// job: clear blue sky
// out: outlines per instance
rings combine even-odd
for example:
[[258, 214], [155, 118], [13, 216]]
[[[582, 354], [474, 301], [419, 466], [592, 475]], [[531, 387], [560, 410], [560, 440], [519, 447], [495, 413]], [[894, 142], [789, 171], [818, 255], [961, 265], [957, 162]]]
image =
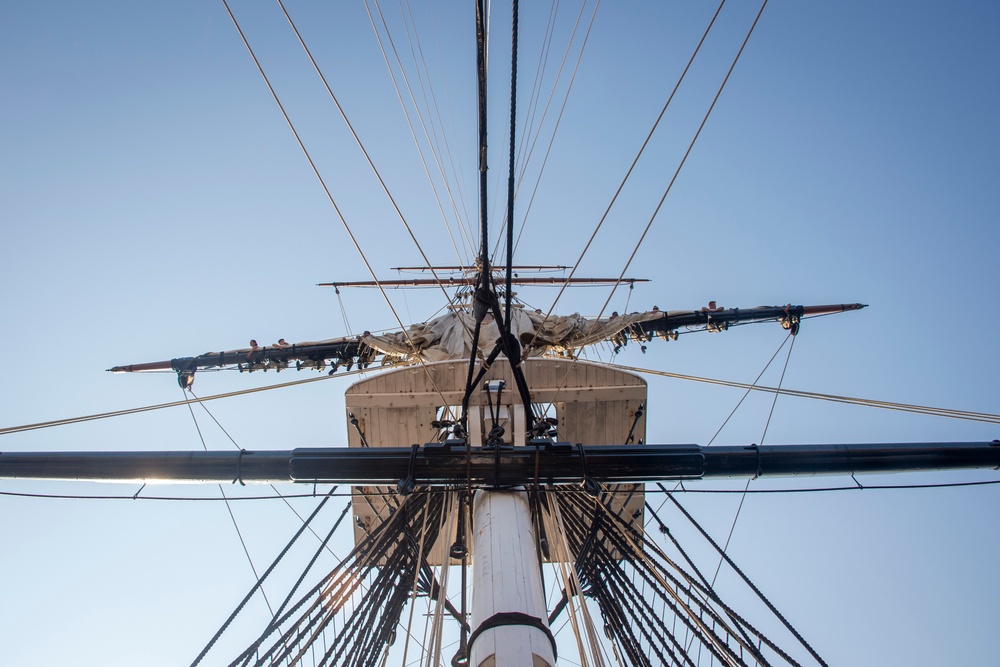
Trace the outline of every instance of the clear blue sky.
[[[105, 368], [278, 340], [303, 341], [398, 326], [376, 291], [344, 292], [345, 323], [336, 295], [316, 282], [370, 278], [220, 3], [3, 3], [0, 13], [0, 294], [0, 342], [8, 360], [0, 413], [4, 427], [178, 400], [182, 395], [171, 375], [111, 376]], [[868, 310], [804, 323], [783, 383], [795, 389], [998, 413], [998, 152], [999, 9], [984, 2], [771, 2], [628, 274], [654, 281], [611, 299], [614, 310], [697, 308], [714, 298], [723, 306], [864, 301]], [[731, 553], [832, 665], [987, 664], [995, 661], [994, 628], [1000, 605], [1000, 538], [994, 524], [1000, 488], [750, 496], [734, 533]], [[4, 497], [0, 499], [0, 665], [171, 665], [189, 662], [253, 581], [223, 504], [33, 500]], [[524, 228], [519, 263], [573, 264], [715, 9], [706, 3], [602, 4]], [[288, 8], [431, 261], [451, 264], [470, 255], [447, 240], [441, 210], [453, 221], [452, 203], [434, 199], [364, 10], [296, 3]], [[390, 268], [422, 262], [275, 5], [236, 2], [233, 9], [378, 277], [397, 277]], [[745, 2], [727, 8], [580, 270], [582, 275], [617, 274], [660, 198], [757, 10]], [[439, 138], [461, 219], [475, 227], [476, 201], [472, 2], [467, 9], [412, 7], [447, 143]], [[259, 450], [345, 443], [341, 379], [213, 403], [209, 408], [240, 447]], [[988, 440], [1000, 437], [996, 426], [781, 398], [763, 441], [773, 443]], [[625, 350], [623, 364], [751, 382], [784, 339], [778, 326], [758, 326]], [[0, 450], [201, 449], [188, 409], [175, 409], [2, 437]], [[651, 379], [650, 441], [706, 443], [740, 398], [739, 391]], [[491, 71], [490, 212], [498, 226], [506, 171], [506, 8], [497, 7]], [[233, 508], [259, 569], [280, 548], [299, 520], [281, 503], [243, 503]], [[523, 128], [548, 7], [524, 10], [519, 108]], [[771, 399], [754, 396], [715, 442], [760, 442]], [[524, 217], [564, 93], [564, 77], [527, 165], [516, 209]], [[720, 539], [731, 525], [738, 497], [689, 496], [688, 505]], [[289, 375], [204, 373], [194, 385], [199, 396], [274, 383]], [[0, 491], [131, 495], [137, 486], [1, 482]], [[426, 319], [442, 305], [440, 292], [394, 292], [390, 298], [404, 322]], [[562, 4], [535, 127], [578, 9]], [[584, 288], [563, 298], [556, 311], [596, 314], [607, 292]], [[988, 473], [863, 478], [865, 484], [996, 478]], [[411, 51], [395, 7], [383, 7], [396, 47], [408, 63]], [[757, 482], [752, 488], [852, 483], [848, 477]], [[203, 411], [196, 412], [210, 448], [233, 447]], [[555, 293], [523, 290], [527, 302], [547, 308]], [[218, 495], [216, 487], [157, 489], [157, 493]], [[761, 382], [776, 384], [783, 356]]]

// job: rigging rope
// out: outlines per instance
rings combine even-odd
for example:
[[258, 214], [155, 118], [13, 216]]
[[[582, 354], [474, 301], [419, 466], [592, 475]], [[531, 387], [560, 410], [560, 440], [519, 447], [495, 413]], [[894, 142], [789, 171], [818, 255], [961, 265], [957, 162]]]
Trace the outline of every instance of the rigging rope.
[[[663, 116], [667, 110], [715, 22], [726, 0], [722, 0], [672, 90], [659, 115], [650, 130], [608, 205], [599, 220], [570, 272], [567, 280], [559, 290], [546, 316], [550, 315], [558, 302], [583, 259], [589, 250], [596, 236], [606, 220], [618, 197], [632, 173], [638, 161], [648, 145]], [[612, 294], [617, 286], [612, 288]]]
[[[760, 475], [760, 469], [756, 476], [747, 479], [744, 489], [744, 493], [741, 497], [722, 551], [723, 558], [727, 551], [743, 506], [746, 498], [746, 492], [749, 488], [750, 483]], [[779, 394], [775, 392], [759, 443], [755, 447], [763, 445]], [[778, 389], [780, 390], [797, 336], [790, 334], [791, 342], [779, 380]], [[711, 586], [714, 586], [720, 571], [723, 562], [721, 557], [711, 581]]]
[[[638, 625], [651, 645], [655, 640], [643, 629], [645, 623], [654, 622], [670, 639], [673, 646], [685, 657], [688, 653], [672, 631], [667, 630], [660, 617], [647, 605], [647, 614], [639, 614], [634, 604], [642, 605], [646, 602], [621, 571], [622, 563], [629, 563], [683, 624], [688, 632], [705, 647], [721, 662], [731, 664], [735, 654], [728, 642], [714, 631], [715, 623], [728, 627], [718, 614], [701, 602], [692, 587], [698, 583], [646, 537], [634, 531], [624, 519], [608, 511], [603, 504], [579, 491], [556, 494], [559, 501], [572, 504], [577, 510], [563, 513], [575, 529], [579, 565], [581, 560], [597, 574], [586, 581], [592, 593], [595, 587], [613, 583], [617, 576], [619, 582], [634, 588], [629, 594], [619, 592], [618, 607], [625, 607], [632, 616], [632, 623]], [[599, 538], [596, 531], [598, 526], [610, 544]], [[706, 612], [712, 620], [711, 626], [703, 620]], [[651, 554], [663, 560], [663, 564], [658, 564], [652, 559]], [[680, 593], [682, 588], [689, 598], [686, 603]], [[686, 583], [672, 574], [670, 570], [676, 571]], [[738, 637], [733, 637], [739, 646], [744, 645]], [[588, 518], [590, 529], [583, 522], [584, 517]]]
[[[725, 607], [727, 613], [731, 618], [735, 615], [722, 602], [714, 590], [714, 585], [708, 581], [674, 535], [659, 517], [647, 500], [644, 505], [658, 525], [660, 532], [667, 535], [671, 542], [691, 568], [701, 583], [715, 602]], [[747, 634], [746, 629], [737, 623], [737, 628], [748, 644], [756, 659], [763, 661], [763, 657], [759, 655], [759, 651], [754, 649], [751, 637]]]
[[[222, 485], [218, 484], [221, 497], [226, 501], [225, 503], [228, 513], [236, 531], [243, 550], [245, 554], [257, 583], [260, 588], [261, 594], [269, 611], [273, 612], [270, 602], [262, 585], [260, 576], [250, 554], [235, 516], [229, 503]], [[209, 451], [199, 424], [192, 407], [189, 403], [188, 408], [195, 428], [201, 443], [205, 452]], [[185, 389], [181, 389], [183, 394]]]
[[[581, 253], [545, 315], [545, 320], [551, 315], [597, 235], [630, 175], [664, 114], [713, 25], [725, 2], [722, 0], [700, 40], [668, 99], [619, 187], [584, 247]], [[619, 276], [619, 280], [612, 286], [608, 297], [601, 308], [598, 318], [602, 316], [650, 228], [658, 212], [684, 164], [738, 60], [760, 16], [759, 12], [719, 89], [663, 195], [630, 257]], [[537, 328], [527, 345], [531, 345], [538, 334]], [[579, 358], [574, 356], [572, 362], [574, 366]], [[766, 0], [760, 11], [766, 6]]]
[[[430, 131], [420, 111], [404, 67], [378, 2], [374, 1], [374, 5], [384, 30], [418, 120], [449, 198], [458, 228], [470, 251], [474, 252], [474, 246], [452, 192], [447, 175], [441, 163], [439, 155], [440, 149], [435, 150], [436, 136], [432, 140], [434, 125], [430, 124]], [[429, 170], [426, 159], [410, 118], [410, 113], [405, 104], [372, 12], [366, 0], [365, 7], [368, 16], [399, 102], [429, 183], [433, 193], [450, 239], [457, 255], [460, 265], [466, 266], [470, 263], [463, 259], [450, 228], [439, 193]], [[441, 130], [447, 147], [447, 133]], [[461, 183], [456, 177], [456, 185], [460, 188]], [[459, 188], [460, 198], [462, 194]]]
[[[753, 389], [748, 388], [726, 418], [708, 441], [706, 446], [711, 446], [719, 435], [735, 414]], [[777, 356], [792, 336], [786, 336], [774, 353], [756, 377], [750, 387], [756, 387], [761, 378], [767, 371]]]
[[1000, 424], [1000, 414], [967, 411], [947, 408], [938, 408], [927, 406], [812, 392], [750, 384], [709, 378], [609, 363], [609, 367], [622, 370], [683, 380], [692, 381], [754, 391], [777, 393], [787, 396], [834, 402], [860, 406], [915, 413], [920, 414], [987, 423]]
[[[412, 636], [412, 628], [415, 609], [416, 605], [417, 589], [419, 581], [415, 575], [409, 596], [411, 601], [409, 618], [406, 629], [407, 636]], [[425, 503], [423, 510], [422, 527], [419, 533], [420, 537], [417, 550], [418, 554], [418, 560], [422, 560], [424, 551], [425, 539], [427, 536], [427, 525], [428, 521], [427, 506]], [[409, 641], [404, 646], [403, 655], [401, 661], [401, 665], [407, 665], [406, 659], [409, 646]]]
[[[427, 653], [428, 659], [426, 667], [431, 667], [442, 664], [440, 656], [442, 651], [443, 631], [443, 622], [449, 601], [447, 595], [448, 581], [451, 568], [450, 563], [449, 546], [444, 538], [437, 540], [435, 558], [441, 563], [439, 567], [440, 584], [437, 585], [438, 595], [434, 596], [432, 591], [428, 592], [428, 608], [432, 598], [434, 598], [433, 625], [431, 629], [431, 650]], [[456, 508], [457, 492], [447, 493], [445, 507], [441, 515], [438, 535], [445, 536], [453, 534], [457, 518]], [[464, 625], [465, 621], [464, 617], [458, 620]]]
[[[412, 341], [407, 330], [377, 276], [373, 268], [336, 202], [330, 190], [286, 111], [263, 68], [226, 0], [221, 0], [249, 53], [296, 141], [339, 219], [382, 296], [408, 342], [412, 346]], [[406, 222], [391, 196], [388, 196], [418, 248], [426, 263], [430, 266], [430, 263]], [[437, 387], [434, 378], [427, 368], [425, 363], [420, 357], [416, 358], [425, 372], [431, 384], [444, 401], [443, 395]], [[299, 36], [300, 42], [312, 62], [312, 56]], [[298, 36], [297, 31], [286, 11], [286, 17]], [[317, 66], [317, 71], [325, 84], [327, 84]], [[442, 283], [441, 288], [447, 299], [447, 292]], [[327, 89], [333, 97], [333, 94], [328, 85]], [[337, 102], [338, 110], [341, 106]], [[386, 195], [390, 194], [386, 188]], [[379, 177], [380, 184], [383, 181]]]
[[[330, 495], [326, 495], [320, 502], [307, 520], [296, 532], [257, 582], [246, 595], [229, 617], [192, 663], [192, 667], [197, 666], [211, 648], [253, 596], [267, 578], [292, 547], [298, 538], [319, 512], [329, 499]], [[338, 487], [332, 487], [331, 492]]]
[[[878, 491], [938, 489], [1000, 485], [1000, 479], [963, 482], [947, 482], [920, 484], [901, 484], [867, 485], [859, 487], [855, 484], [844, 486], [770, 489], [747, 489], [746, 494], [785, 494], [857, 491]], [[95, 500], [150, 501], [219, 502], [225, 500], [219, 497], [126, 495], [102, 495], [54, 494], [8, 491], [0, 491], [0, 496], [35, 499], [60, 500]], [[646, 490], [645, 493], [728, 494], [744, 494], [744, 489], [730, 489], [710, 488], [698, 489], [685, 486], [670, 490]], [[272, 501], [299, 498], [312, 498], [317, 497], [315, 493], [287, 494], [281, 497], [275, 496], [228, 496], [229, 502], [246, 501]], [[330, 497], [351, 497], [352, 493], [329, 493]], [[374, 493], [370, 495], [379, 496], [383, 494]]]
[[796, 638], [800, 643], [820, 664], [826, 666], [825, 662], [785, 618], [742, 571], [704, 529], [662, 485], [658, 483], [660, 490], [666, 493], [667, 497], [720, 555], [721, 557], [750, 588], [775, 616]]
[[[764, 664], [768, 664], [758, 649], [752, 646], [751, 633], [791, 665], [799, 664], [771, 640], [722, 601], [706, 582], [700, 583], [685, 572], [669, 559], [656, 544], [652, 543], [646, 536], [642, 536], [642, 543], [649, 547], [649, 553], [644, 549], [639, 549], [642, 560], [655, 568], [661, 567], [650, 556], [655, 554], [684, 576], [688, 583], [687, 593], [689, 597], [689, 603], [693, 600], [692, 596], [696, 591], [706, 601], [711, 600], [721, 608], [723, 612], [733, 620], [743, 639], [734, 638], [740, 645], [751, 653], [756, 659]], [[616, 542], [616, 548], [622, 549], [622, 539], [631, 542], [624, 528], [626, 525], [619, 517], [615, 517], [617, 525], [622, 527]], [[709, 607], [704, 608], [713, 620], [713, 632], [716, 622], [727, 628], [727, 633], [732, 632], [726, 622]], [[664, 574], [677, 585], [677, 579], [664, 570]], [[666, 528], [654, 511], [654, 516], [661, 527], [661, 531]], [[671, 534], [671, 539], [677, 546], [682, 555], [686, 555]], [[693, 563], [687, 559], [693, 568]], [[699, 572], [698, 576], [703, 580]], [[694, 638], [685, 637], [689, 640]]]
[[[598, 0], [595, 5], [593, 14], [592, 14], [566, 91], [541, 165], [535, 183], [532, 194], [529, 198], [515, 244], [515, 250], [519, 243], [529, 213], [555, 141], [555, 137], [562, 120], [568, 100], [580, 66], [584, 52], [600, 6], [600, 0]], [[540, 135], [542, 125], [557, 84], [562, 71], [562, 67], [568, 54], [580, 20], [581, 20], [586, 3], [584, 2], [581, 6], [573, 31], [557, 75], [542, 118], [539, 123], [538, 131], [526, 158], [522, 170], [522, 179], [535, 143]]]
[[[244, 450], [240, 446], [203, 402], [199, 402], [202, 408], [237, 450]], [[282, 498], [287, 506], [300, 521], [306, 521], [285, 497], [284, 497], [274, 484], [267, 485], [272, 489], [277, 497]], [[321, 539], [314, 529], [310, 527], [309, 530], [317, 539]], [[198, 398], [190, 387], [186, 390], [195, 398]], [[327, 550], [336, 557], [333, 551], [328, 548]]]
[[[323, 375], [322, 376], [291, 381], [273, 385], [245, 389], [193, 399], [189, 399], [101, 413], [36, 423], [0, 428], [0, 436], [22, 432], [128, 415], [193, 404], [284, 388], [333, 379], [335, 376]], [[348, 371], [337, 376], [342, 377], [349, 375], [361, 375], [366, 373], [366, 369], [360, 369], [353, 371]], [[403, 362], [383, 365], [382, 368], [392, 368], [409, 365]]]
[[490, 273], [488, 249], [487, 167], [487, 50], [486, 0], [476, 0], [475, 20], [476, 26], [476, 60], [478, 123], [478, 154], [480, 216], [480, 274], [479, 289], [487, 290]]
[[509, 338], [511, 334], [511, 312], [512, 290], [513, 260], [513, 222], [515, 187], [515, 151], [516, 129], [516, 96], [519, 8], [518, 0], [512, 0], [512, 31], [510, 111], [509, 164], [507, 199], [507, 217], [506, 234], [507, 238], [505, 300], [505, 335]]
[[[437, 518], [442, 510], [442, 495], [418, 493], [406, 497], [401, 508], [361, 540], [349, 555], [287, 611], [276, 620], [267, 634], [273, 638], [270, 648], [260, 652], [257, 665], [282, 663], [289, 659], [298, 660], [321, 639], [325, 650], [321, 664], [376, 665], [384, 646], [393, 640], [396, 626], [418, 573], [418, 548], [412, 537], [421, 516], [426, 514], [424, 537], [430, 544], [437, 538]], [[332, 627], [333, 642], [327, 643], [327, 629]], [[337, 619], [342, 617], [344, 621], [337, 628]], [[359, 596], [359, 589], [364, 584], [364, 593]], [[286, 632], [279, 629], [290, 623]]]
[[347, 313], [339, 287], [335, 287], [335, 292], [338, 302], [342, 317], [343, 318], [346, 330], [346, 336], [351, 337], [353, 334], [353, 329], [350, 324], [348, 318]]
[[[438, 282], [443, 293], [448, 300], [447, 291], [405, 217], [402, 212], [360, 138], [355, 131], [353, 126], [317, 63], [284, 5], [282, 0], [277, 0], [285, 17], [313, 67], [323, 84], [325, 88], [366, 160], [397, 215], [434, 278]], [[461, 255], [457, 256], [461, 264]]]
[[[579, 613], [586, 613], [586, 607], [582, 600], [575, 604], [573, 598], [577, 596], [582, 589], [576, 569], [572, 567], [567, 568], [567, 563], [574, 562], [568, 540], [568, 536], [556, 503], [551, 503], [543, 515], [546, 534], [549, 540], [549, 548], [555, 556], [555, 561], [563, 583], [563, 590], [567, 591], [568, 612], [567, 619], [573, 630], [581, 662], [585, 666], [590, 665], [582, 641], [583, 633], [580, 627]], [[600, 656], [591, 656], [598, 660]]]
[[[712, 101], [665, 190], [621, 272], [619, 279], [623, 278], [636, 255], [680, 173], [723, 91], [750, 38], [754, 31], [767, 4], [767, 0], [764, 0], [757, 14]], [[603, 313], [611, 299], [617, 286], [614, 286], [600, 312]]]
[[[245, 651], [246, 657], [243, 662], [244, 666], [257, 650], [267, 635], [275, 626], [276, 621], [289, 603], [322, 552], [325, 547], [329, 551], [328, 544], [351, 508], [350, 501], [345, 506], [335, 523], [321, 543], [293, 586], [288, 593], [276, 612], [272, 613], [272, 617], [268, 624], [257, 640]], [[317, 509], [303, 525], [308, 525], [319, 509]], [[310, 527], [310, 531], [314, 530]]]

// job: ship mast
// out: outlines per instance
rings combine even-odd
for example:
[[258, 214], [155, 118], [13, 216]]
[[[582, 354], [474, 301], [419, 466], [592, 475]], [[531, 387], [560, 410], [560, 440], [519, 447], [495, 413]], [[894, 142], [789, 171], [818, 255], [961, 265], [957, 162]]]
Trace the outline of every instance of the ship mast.
[[[464, 494], [463, 500], [472, 505], [459, 511], [471, 515], [473, 534], [471, 629], [463, 624], [457, 664], [547, 667], [555, 666], [556, 646], [548, 621], [540, 559], [535, 557], [535, 529], [527, 491], [516, 485], [506, 489]], [[470, 398], [477, 384], [501, 351], [506, 358], [521, 402], [520, 423], [512, 423], [514, 445], [523, 444], [534, 425], [532, 398], [521, 364], [521, 346], [511, 333], [515, 124], [518, 0], [512, 0], [512, 45], [510, 149], [507, 212], [507, 256], [505, 276], [505, 310], [501, 312], [490, 266], [487, 185], [487, 1], [476, 0], [476, 13], [481, 243], [478, 280], [472, 308], [475, 323], [469, 367], [459, 420], [465, 436], [466, 471], [471, 470]], [[500, 336], [478, 376], [473, 377], [483, 322], [489, 316], [495, 320]], [[493, 446], [497, 459], [501, 459], [502, 437], [495, 421], [489, 439], [475, 444]], [[498, 412], [504, 381], [496, 380]], [[465, 481], [471, 492], [471, 478]]]
[[[861, 309], [863, 304], [798, 305], [659, 311], [601, 318], [588, 322], [605, 337], [539, 338], [546, 315], [533, 334], [519, 339], [513, 330], [513, 284], [634, 283], [642, 279], [520, 278], [513, 277], [514, 132], [517, 60], [517, 0], [513, 0], [510, 160], [506, 214], [507, 248], [502, 291], [490, 257], [487, 194], [487, 4], [476, 0], [478, 143], [481, 244], [476, 273], [449, 281], [471, 292], [471, 340], [464, 367], [456, 359], [430, 364], [428, 350], [414, 346], [390, 352], [384, 336], [371, 335], [257, 348], [247, 348], [113, 367], [114, 372], [174, 370], [182, 387], [190, 388], [198, 369], [234, 367], [241, 371], [330, 369], [411, 364], [358, 383], [348, 391], [349, 447], [225, 452], [0, 452], [0, 478], [123, 481], [127, 480], [260, 483], [341, 484], [378, 489], [379, 501], [364, 499], [373, 512], [355, 507], [360, 545], [371, 546], [370, 535], [414, 530], [416, 515], [398, 511], [410, 497], [457, 503], [457, 529], [435, 541], [435, 547], [451, 547], [438, 563], [471, 565], [473, 597], [451, 613], [459, 620], [461, 640], [453, 665], [554, 666], [556, 652], [542, 586], [541, 562], [559, 557], [554, 550], [542, 557], [543, 531], [552, 542], [554, 535], [538, 518], [562, 491], [586, 493], [630, 512], [602, 515], [578, 505], [571, 532], [583, 534], [620, 560], [631, 546], [594, 523], [617, 521], [625, 526], [616, 536], [639, 533], [644, 483], [707, 478], [1000, 468], [1000, 442], [700, 446], [644, 443], [645, 384], [637, 375], [606, 369], [604, 382], [592, 382], [597, 365], [572, 359], [572, 351], [601, 338], [622, 346], [629, 341], [674, 340], [683, 329], [719, 332], [740, 324], [770, 321], [797, 335], [802, 318]], [[378, 281], [381, 287], [440, 285], [441, 280]], [[428, 430], [404, 425], [407, 414], [422, 427], [436, 423], [439, 437], [419, 439]], [[540, 403], [557, 408], [559, 425], [535, 411]], [[385, 545], [380, 562], [392, 562], [405, 548]], [[334, 288], [376, 286], [376, 282], [324, 282]], [[569, 352], [569, 358], [533, 358], [553, 349]], [[625, 645], [628, 628], [615, 628], [613, 640]], [[484, 356], [479, 339], [496, 330]], [[565, 598], [584, 595], [567, 585]], [[582, 558], [579, 549], [561, 562]]]

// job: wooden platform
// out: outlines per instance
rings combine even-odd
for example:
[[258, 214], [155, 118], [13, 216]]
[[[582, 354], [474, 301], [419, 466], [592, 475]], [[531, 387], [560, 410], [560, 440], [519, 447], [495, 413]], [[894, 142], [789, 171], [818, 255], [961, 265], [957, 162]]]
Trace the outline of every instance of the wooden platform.
[[[647, 403], [646, 382], [639, 376], [590, 362], [544, 358], [527, 360], [522, 364], [536, 412], [558, 419], [558, 440], [587, 445], [625, 444], [634, 423], [633, 443], [645, 442], [645, 416], [636, 420], [636, 411]], [[348, 417], [348, 441], [350, 447], [398, 447], [437, 441], [439, 431], [431, 422], [457, 418], [468, 373], [465, 362], [446, 361], [388, 371], [351, 385], [345, 395]], [[483, 382], [499, 380], [506, 382], [497, 407], [495, 391], [488, 401], [482, 383], [470, 398], [469, 438], [472, 446], [483, 446], [496, 415], [498, 425], [504, 427], [506, 445], [525, 446], [525, 419], [509, 364], [499, 359], [488, 371]], [[383, 487], [359, 487], [354, 491], [355, 537], [359, 542], [389, 514], [387, 489]], [[602, 499], [642, 532], [644, 497], [641, 485], [616, 485], [613, 495]], [[434, 545], [425, 545], [428, 553], [435, 553]], [[358, 427], [350, 422], [352, 414]]]

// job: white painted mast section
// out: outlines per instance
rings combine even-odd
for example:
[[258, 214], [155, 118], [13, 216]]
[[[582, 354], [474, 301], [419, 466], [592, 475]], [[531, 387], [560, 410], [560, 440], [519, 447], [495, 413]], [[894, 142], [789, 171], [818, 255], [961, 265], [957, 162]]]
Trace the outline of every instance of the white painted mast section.
[[[497, 613], [518, 612], [539, 619], [548, 628], [547, 613], [527, 493], [523, 491], [480, 491], [475, 494], [473, 505], [473, 520], [474, 532], [472, 571], [473, 576], [471, 626], [474, 630]], [[471, 649], [470, 664], [474, 667], [552, 667], [556, 664], [552, 646], [546, 633], [538, 627], [526, 625], [501, 625], [484, 631], [477, 637]]]

